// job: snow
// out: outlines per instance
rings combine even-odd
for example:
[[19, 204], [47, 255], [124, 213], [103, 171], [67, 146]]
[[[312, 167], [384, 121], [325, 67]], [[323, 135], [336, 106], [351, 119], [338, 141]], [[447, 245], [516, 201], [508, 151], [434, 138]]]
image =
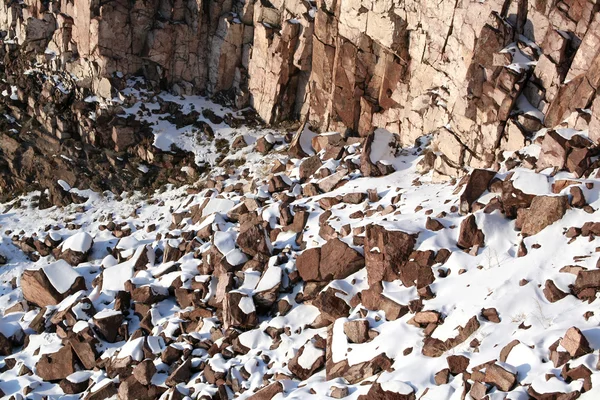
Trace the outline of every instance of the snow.
[[80, 232], [72, 236], [71, 236], [62, 243], [62, 247], [63, 251], [70, 250], [81, 253], [85, 253], [90, 250], [93, 243], [93, 239], [88, 233], [84, 232]]
[[60, 293], [66, 293], [73, 285], [78, 277], [82, 276], [76, 271], [64, 260], [59, 260], [42, 268], [42, 270], [54, 288]]
[[251, 297], [246, 296], [241, 298], [238, 305], [239, 309], [246, 314], [250, 314], [256, 311], [254, 303]]
[[384, 391], [397, 393], [402, 394], [409, 394], [413, 392], [413, 390], [411, 386], [403, 382], [399, 381], [388, 381], [386, 382], [382, 382], [380, 383], [381, 387]]
[[69, 382], [76, 383], [81, 383], [86, 381], [90, 379], [90, 377], [94, 374], [90, 371], [78, 371], [71, 374], [66, 378]]
[[321, 349], [316, 348], [312, 342], [307, 342], [304, 347], [303, 353], [298, 358], [298, 363], [302, 368], [307, 369], [311, 369], [317, 359], [325, 355], [325, 352]]
[[141, 337], [136, 339], [128, 341], [121, 349], [118, 355], [118, 359], [122, 359], [130, 357], [135, 361], [143, 361], [144, 357], [143, 347], [145, 338]]
[[66, 182], [63, 180], [58, 180], [57, 182], [62, 188], [64, 190], [68, 192], [71, 190], [71, 186]]
[[282, 275], [282, 268], [277, 266], [268, 267], [259, 283], [255, 290], [257, 292], [261, 292], [269, 290], [273, 288], [280, 283]]
[[532, 194], [543, 195], [552, 194], [551, 184], [548, 181], [547, 177], [542, 174], [538, 174], [530, 170], [524, 169], [517, 169], [513, 176], [513, 186], [527, 194]]

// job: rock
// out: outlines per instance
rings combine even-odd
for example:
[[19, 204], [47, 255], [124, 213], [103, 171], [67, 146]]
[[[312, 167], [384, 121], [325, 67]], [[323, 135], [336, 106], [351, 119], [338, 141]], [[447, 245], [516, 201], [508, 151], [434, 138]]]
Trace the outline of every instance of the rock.
[[252, 329], [258, 325], [258, 319], [254, 303], [251, 297], [239, 292], [230, 292], [225, 295], [223, 306], [224, 324], [226, 328], [233, 327], [244, 330]]
[[494, 323], [500, 323], [501, 321], [498, 314], [497, 310], [494, 308], [490, 308], [486, 309], [482, 309], [482, 317], [487, 320]]
[[59, 382], [60, 387], [65, 394], [76, 394], [84, 392], [88, 388], [89, 384], [89, 379], [84, 380], [80, 382], [72, 382], [67, 378], [64, 379]]
[[317, 184], [321, 192], [326, 193], [330, 192], [336, 188], [348, 174], [348, 170], [342, 169], [335, 173], [319, 181]]
[[242, 231], [241, 231], [237, 238], [236, 243], [242, 251], [252, 257], [259, 255], [268, 258], [271, 254], [271, 243], [266, 231], [262, 226], [254, 225]]
[[329, 281], [335, 279], [343, 279], [364, 267], [365, 263], [364, 257], [359, 253], [337, 238], [329, 240], [322, 248], [315, 248], [304, 251], [296, 260], [296, 265], [302, 279], [306, 281]]
[[484, 243], [484, 235], [482, 231], [477, 227], [476, 219], [474, 215], [470, 215], [461, 222], [459, 237], [457, 244], [458, 247], [464, 249], [470, 249], [475, 246], [479, 248], [483, 247]]
[[81, 290], [86, 290], [85, 279], [64, 261], [58, 261], [36, 270], [26, 270], [22, 272], [20, 283], [23, 293], [23, 297], [28, 301], [41, 307], [45, 307], [51, 305], [56, 305], [69, 296]]
[[567, 147], [567, 140], [555, 131], [549, 131], [544, 137], [541, 150], [540, 155], [536, 164], [537, 169], [540, 170], [547, 168], [556, 168], [560, 170], [565, 166], [568, 148]]
[[533, 200], [529, 209], [524, 212], [522, 223], [521, 232], [524, 236], [531, 236], [538, 233], [548, 226], [561, 219], [564, 215], [568, 207], [568, 196], [536, 196]]
[[58, 258], [67, 261], [70, 265], [75, 266], [87, 261], [88, 257], [93, 245], [93, 239], [87, 232], [80, 232], [65, 240], [59, 247], [60, 251]]
[[506, 392], [510, 391], [515, 385], [517, 381], [516, 374], [511, 372], [496, 364], [491, 364], [486, 367], [484, 382], [488, 383], [494, 386], [500, 390]]
[[325, 318], [327, 321], [332, 322], [336, 319], [349, 316], [350, 306], [346, 302], [346, 301], [336, 295], [337, 291], [333, 288], [329, 288], [319, 294], [313, 303], [313, 305], [317, 307], [321, 313], [322, 318]]
[[366, 395], [362, 395], [357, 398], [360, 400], [367, 400], [371, 399], [386, 400], [415, 400], [416, 396], [412, 387], [405, 383], [398, 381], [390, 381], [388, 382], [380, 383], [376, 382], [372, 385], [369, 391]]
[[110, 311], [108, 312], [102, 312], [95, 315], [93, 320], [96, 327], [101, 336], [107, 341], [114, 344], [117, 340], [119, 329], [122, 323], [123, 323], [124, 317], [122, 313], [117, 311]]
[[548, 279], [545, 283], [545, 288], [544, 286], [543, 292], [547, 300], [552, 303], [556, 302], [566, 297], [569, 294], [562, 291], [556, 286], [552, 280]]
[[289, 363], [288, 366], [292, 373], [301, 380], [305, 380], [309, 378], [314, 374], [325, 366], [325, 351], [322, 350], [315, 347], [313, 343], [310, 341], [301, 347]]
[[191, 374], [191, 366], [192, 368], [191, 358], [188, 358], [170, 374], [166, 381], [166, 385], [170, 387], [174, 386], [180, 383], [189, 381]]
[[348, 321], [344, 323], [344, 332], [351, 343], [356, 343], [358, 344], [367, 342], [369, 339], [369, 324], [368, 320], [364, 319], [362, 320], [358, 320]]
[[329, 397], [337, 399], [340, 399], [348, 396], [349, 394], [348, 388], [344, 386], [344, 387], [337, 386], [333, 386], [330, 388], [330, 392]]
[[153, 361], [149, 359], [146, 359], [133, 368], [133, 375], [137, 381], [141, 384], [146, 386], [150, 384], [153, 377], [157, 370], [155, 366]]
[[573, 358], [577, 358], [592, 352], [589, 343], [586, 338], [580, 330], [576, 327], [572, 327], [568, 329], [563, 338], [560, 342], [560, 344], [569, 354]]
[[443, 224], [436, 219], [435, 219], [428, 217], [426, 223], [425, 228], [431, 231], [437, 231], [441, 230], [445, 228]]
[[449, 381], [449, 377], [450, 371], [448, 368], [444, 368], [436, 373], [434, 377], [435, 384], [439, 386], [439, 385], [443, 385], [448, 383]]
[[570, 205], [573, 207], [578, 208], [582, 208], [586, 206], [587, 204], [585, 197], [581, 188], [576, 186], [570, 188], [571, 200]]
[[287, 190], [291, 187], [291, 184], [288, 177], [281, 174], [277, 174], [270, 179], [268, 185], [268, 189], [269, 193], [273, 193], [280, 192]]
[[516, 340], [516, 339], [510, 342], [501, 350], [499, 360], [503, 363], [507, 361], [508, 356], [513, 348], [519, 344], [520, 344], [520, 341]]
[[322, 167], [322, 162], [318, 155], [316, 155], [306, 159], [300, 164], [299, 171], [299, 177], [302, 182], [306, 181], [313, 177], [313, 176], [318, 169]]
[[70, 346], [63, 346], [61, 349], [54, 353], [46, 354], [42, 355], [35, 368], [35, 373], [42, 379], [46, 381], [56, 381], [67, 378], [70, 375], [76, 371], [74, 355]]
[[469, 365], [470, 360], [468, 357], [457, 355], [452, 355], [447, 357], [447, 361], [450, 373], [456, 375], [466, 372], [467, 368]]
[[453, 338], [449, 338], [444, 341], [430, 337], [425, 337], [423, 344], [422, 354], [429, 357], [440, 357], [444, 352], [453, 348], [466, 341], [480, 326], [476, 316], [475, 316], [468, 320], [464, 327], [458, 327], [459, 334]]
[[261, 389], [247, 399], [250, 400], [270, 400], [274, 397], [280, 393], [284, 391], [283, 385], [279, 382], [274, 382]]
[[144, 385], [137, 381], [134, 376], [128, 376], [125, 380], [120, 383], [118, 390], [118, 399], [151, 399], [155, 398], [160, 395], [156, 387], [152, 385]]
[[86, 400], [101, 400], [108, 399], [118, 394], [118, 390], [117, 385], [112, 381], [107, 379], [105, 384], [98, 388], [95, 388], [94, 392], [90, 392], [83, 398]]
[[256, 141], [255, 147], [256, 151], [257, 151], [264, 155], [268, 153], [273, 147], [273, 142], [269, 141], [267, 137], [263, 136]]
[[365, 256], [365, 265], [367, 269], [369, 284], [384, 281], [392, 281], [398, 278], [404, 265], [408, 262], [416, 242], [416, 238], [412, 235], [401, 231], [389, 231], [378, 225], [368, 225], [366, 230], [364, 250]]
[[368, 361], [349, 366], [347, 359], [335, 364], [331, 359], [331, 352], [329, 348], [330, 344], [330, 340], [328, 338], [328, 346], [326, 366], [326, 379], [330, 380], [341, 377], [347, 380], [351, 385], [387, 370], [391, 367], [393, 361], [384, 354], [380, 354]]
[[495, 176], [497, 172], [481, 169], [474, 169], [470, 174], [464, 190], [460, 197], [460, 207], [459, 207], [461, 214], [465, 215], [472, 211], [471, 206], [488, 188], [491, 181]]

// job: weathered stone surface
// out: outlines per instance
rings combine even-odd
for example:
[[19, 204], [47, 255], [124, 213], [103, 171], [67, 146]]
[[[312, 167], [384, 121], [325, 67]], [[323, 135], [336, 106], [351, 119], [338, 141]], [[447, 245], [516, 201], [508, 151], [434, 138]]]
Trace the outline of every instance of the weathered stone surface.
[[391, 385], [383, 384], [375, 382], [371, 387], [366, 395], [362, 395], [358, 397], [361, 400], [377, 399], [380, 400], [415, 400], [416, 396], [413, 389], [410, 385], [399, 382], [391, 382]]
[[529, 209], [524, 211], [521, 231], [524, 236], [530, 236], [538, 233], [548, 226], [561, 219], [564, 215], [569, 206], [568, 201], [568, 196], [536, 196], [532, 201]]
[[467, 214], [472, 211], [471, 206], [488, 188], [489, 184], [496, 174], [495, 171], [476, 169], [471, 172], [460, 199], [460, 210], [462, 214]]
[[509, 371], [496, 364], [491, 364], [486, 367], [486, 369], [484, 381], [496, 387], [500, 390], [506, 392], [510, 391], [514, 386], [516, 382], [516, 374]]
[[[21, 284], [24, 298], [28, 301], [42, 307], [50, 305], [56, 305], [68, 296], [86, 288], [84, 277], [82, 277], [63, 261], [60, 261], [37, 270], [25, 270], [21, 277]], [[60, 277], [61, 280], [67, 280], [72, 279], [71, 283], [66, 291], [62, 291], [63, 287], [55, 288], [47, 274], [54, 276], [58, 275], [67, 274]]]
[[343, 279], [364, 267], [365, 263], [365, 258], [359, 253], [337, 238], [329, 240], [322, 248], [315, 248], [304, 251], [297, 259], [296, 265], [303, 280], [308, 281], [329, 281], [335, 279]]
[[36, 366], [35, 371], [38, 376], [44, 380], [51, 381], [57, 381], [65, 378], [76, 371], [75, 366], [75, 361], [73, 352], [70, 346], [63, 346], [61, 349], [54, 353], [43, 355], [37, 363]]
[[560, 342], [560, 345], [569, 353], [572, 358], [576, 358], [581, 356], [592, 352], [589, 343], [586, 338], [580, 330], [576, 327], [572, 327], [568, 329], [563, 338]]
[[365, 264], [367, 271], [369, 282], [371, 284], [384, 280], [389, 281], [396, 279], [400, 274], [403, 267], [409, 259], [416, 242], [415, 236], [409, 234], [401, 231], [389, 231], [378, 225], [369, 225], [366, 230], [365, 243], [364, 247], [365, 251]]
[[470, 215], [461, 222], [460, 230], [457, 245], [459, 248], [466, 249], [470, 249], [475, 246], [479, 248], [483, 246], [484, 242], [484, 235], [482, 231], [478, 228], [475, 216], [474, 215]]

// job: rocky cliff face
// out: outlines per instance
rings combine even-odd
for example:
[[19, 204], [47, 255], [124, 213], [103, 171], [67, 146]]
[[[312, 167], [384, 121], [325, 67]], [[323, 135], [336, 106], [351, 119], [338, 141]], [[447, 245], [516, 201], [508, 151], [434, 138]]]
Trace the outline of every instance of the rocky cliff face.
[[[409, 144], [422, 135], [434, 134], [437, 153], [428, 160], [439, 177], [461, 175], [463, 166], [493, 167], [504, 150], [514, 150], [525, 145], [532, 133], [544, 127], [553, 128], [562, 124], [580, 129], [598, 125], [596, 91], [600, 83], [598, 47], [600, 28], [599, 5], [587, 0], [547, 1], [495, 1], [474, 2], [445, 0], [435, 3], [417, 0], [319, 0], [315, 2], [292, 0], [215, 0], [110, 0], [54, 1], [26, 0], [20, 3], [3, 1], [0, 10], [0, 27], [5, 33], [4, 43], [13, 61], [18, 51], [21, 71], [32, 67], [69, 73], [78, 90], [87, 89], [97, 96], [110, 99], [126, 78], [140, 73], [160, 88], [179, 93], [200, 93], [231, 98], [237, 107], [253, 106], [265, 122], [273, 124], [292, 119], [307, 121], [315, 131], [341, 131], [364, 136], [380, 127], [398, 135], [402, 144]], [[57, 120], [49, 124], [56, 131]]]

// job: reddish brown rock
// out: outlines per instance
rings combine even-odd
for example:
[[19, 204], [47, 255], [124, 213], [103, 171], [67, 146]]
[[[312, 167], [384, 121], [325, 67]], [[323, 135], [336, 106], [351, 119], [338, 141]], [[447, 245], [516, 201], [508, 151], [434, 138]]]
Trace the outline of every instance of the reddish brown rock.
[[452, 355], [447, 357], [447, 361], [449, 370], [453, 375], [457, 375], [467, 371], [470, 361], [471, 360], [467, 357], [459, 355]]
[[157, 370], [155, 366], [153, 360], [147, 359], [137, 365], [133, 370], [133, 375], [138, 382], [143, 385], [149, 385], [153, 377]]
[[416, 396], [413, 388], [409, 385], [401, 382], [379, 383], [375, 382], [371, 387], [369, 391], [366, 395], [362, 395], [357, 398], [360, 400], [415, 400]]
[[398, 278], [401, 270], [411, 255], [416, 242], [415, 236], [409, 234], [401, 231], [389, 231], [378, 225], [369, 225], [366, 230], [365, 243], [364, 247], [365, 251], [365, 264], [367, 269], [368, 279], [370, 284], [383, 281], [391, 281]]
[[470, 174], [464, 190], [460, 197], [460, 207], [459, 207], [461, 214], [465, 215], [472, 211], [471, 206], [488, 188], [489, 184], [496, 174], [496, 172], [494, 171], [479, 169], [474, 169]]
[[491, 364], [486, 367], [486, 369], [484, 381], [496, 387], [500, 390], [506, 392], [510, 391], [515, 385], [517, 380], [516, 374], [511, 372], [496, 364]]
[[436, 219], [434, 219], [430, 217], [428, 217], [426, 223], [425, 228], [432, 231], [437, 231], [441, 230], [445, 228], [443, 224]]
[[462, 221], [460, 228], [459, 236], [457, 244], [458, 247], [464, 249], [470, 249], [475, 246], [479, 248], [484, 245], [484, 235], [482, 231], [478, 228], [475, 216], [474, 215], [470, 215]]
[[[325, 352], [319, 349], [315, 349], [313, 344], [309, 342], [300, 348], [292, 360], [290, 360], [288, 367], [293, 374], [301, 380], [305, 380], [311, 377], [315, 373], [320, 370], [325, 366]], [[307, 361], [299, 359], [303, 356], [305, 351], [311, 355], [321, 354], [318, 357], [312, 357]], [[312, 364], [309, 367], [306, 363], [306, 361]], [[307, 349], [307, 345], [313, 348], [314, 349]], [[302, 365], [303, 361], [306, 365]]]
[[[84, 278], [72, 270], [70, 266], [63, 264], [64, 262], [61, 261], [37, 270], [26, 270], [22, 273], [20, 282], [23, 293], [23, 297], [28, 301], [41, 307], [58, 304], [68, 296], [82, 290], [86, 290], [86, 287]], [[65, 277], [64, 279], [70, 279], [70, 277], [74, 277], [73, 281], [68, 290], [62, 293], [53, 286], [45, 271], [51, 271], [52, 274], [60, 274], [69, 273], [69, 278]]]
[[540, 155], [536, 164], [537, 169], [540, 170], [547, 168], [556, 168], [560, 170], [565, 166], [568, 148], [567, 144], [567, 140], [555, 131], [549, 131], [544, 137]]
[[337, 238], [329, 240], [322, 248], [315, 248], [304, 251], [297, 259], [296, 265], [303, 280], [308, 281], [327, 281], [335, 279], [343, 279], [364, 267], [365, 263], [364, 257], [359, 253]]
[[223, 303], [223, 315], [225, 327], [233, 327], [244, 330], [252, 329], [258, 325], [258, 318], [252, 297], [251, 297], [239, 292], [230, 292], [225, 295]]
[[35, 368], [35, 373], [42, 379], [46, 381], [57, 381], [65, 378], [76, 371], [74, 354], [70, 346], [63, 346], [61, 349], [54, 353], [42, 355]]
[[346, 317], [349, 315], [350, 307], [345, 300], [336, 295], [338, 293], [334, 288], [329, 288], [319, 294], [313, 304], [315, 306], [321, 311], [321, 317], [331, 322], [339, 318]]
[[367, 342], [369, 339], [369, 322], [365, 319], [358, 320], [348, 321], [344, 323], [344, 332], [351, 343], [356, 343], [358, 344]]
[[562, 219], [568, 208], [568, 196], [536, 196], [532, 201], [529, 209], [524, 212], [522, 223], [521, 232], [524, 236], [530, 236], [538, 233], [548, 226], [561, 219]]
[[577, 358], [593, 351], [590, 346], [588, 341], [581, 331], [576, 327], [569, 328], [560, 342], [560, 344], [569, 354], [573, 358]]
[[249, 400], [270, 400], [278, 394], [283, 392], [283, 385], [279, 382], [274, 382], [261, 389], [254, 394], [247, 399]]
[[545, 283], [545, 288], [544, 286], [543, 292], [547, 300], [552, 303], [556, 302], [564, 298], [569, 294], [564, 292], [557, 287], [552, 280], [548, 279]]

